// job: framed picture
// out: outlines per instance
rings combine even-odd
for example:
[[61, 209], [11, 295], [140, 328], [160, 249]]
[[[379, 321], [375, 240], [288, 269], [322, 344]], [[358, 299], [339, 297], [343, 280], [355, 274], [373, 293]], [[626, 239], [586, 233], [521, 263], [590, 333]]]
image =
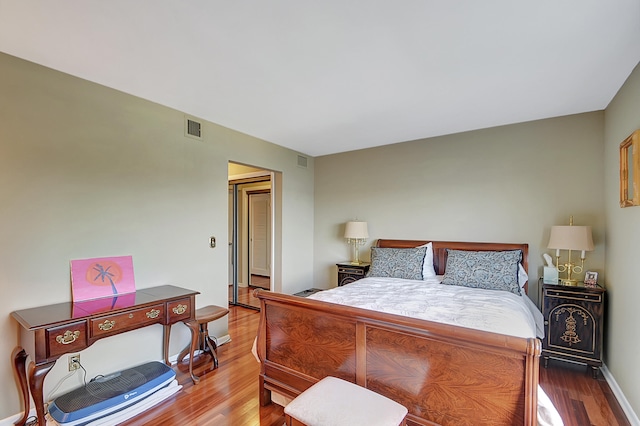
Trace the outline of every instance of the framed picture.
[[585, 274], [584, 282], [585, 286], [589, 286], [594, 287], [597, 285], [598, 272], [588, 271]]
[[636, 206], [640, 205], [640, 130], [636, 130], [620, 144], [620, 207]]

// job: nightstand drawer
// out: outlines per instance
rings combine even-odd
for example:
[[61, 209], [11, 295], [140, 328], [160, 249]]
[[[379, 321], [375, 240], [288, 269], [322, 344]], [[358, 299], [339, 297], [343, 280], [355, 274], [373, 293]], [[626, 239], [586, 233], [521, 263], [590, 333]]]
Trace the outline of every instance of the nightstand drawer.
[[338, 269], [338, 273], [345, 274], [361, 276], [363, 277], [365, 275], [365, 271], [363, 269], [344, 267], [339, 267]]
[[598, 293], [594, 294], [590, 293], [582, 293], [567, 291], [559, 290], [545, 289], [545, 297], [560, 298], [568, 300], [575, 300], [588, 301], [598, 303], [602, 302], [602, 293]]

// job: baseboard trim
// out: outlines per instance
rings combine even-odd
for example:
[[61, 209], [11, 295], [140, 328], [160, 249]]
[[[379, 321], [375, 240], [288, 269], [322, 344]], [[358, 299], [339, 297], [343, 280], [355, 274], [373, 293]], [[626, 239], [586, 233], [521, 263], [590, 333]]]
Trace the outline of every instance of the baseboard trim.
[[[20, 412], [20, 413], [1, 420], [0, 421], [0, 426], [13, 426], [22, 416], [22, 412]], [[35, 417], [36, 415], [36, 411], [33, 407], [30, 411], [30, 418], [31, 416]]]
[[210, 336], [215, 340], [217, 346], [220, 346], [230, 342], [231, 341], [231, 337], [229, 334], [225, 334], [225, 335], [218, 337], [214, 336]]
[[620, 404], [622, 409], [631, 425], [636, 426], [640, 426], [640, 420], [636, 414], [621, 390], [617, 383], [615, 379], [604, 363], [601, 368], [601, 371], [604, 377], [612, 391], [612, 392]]

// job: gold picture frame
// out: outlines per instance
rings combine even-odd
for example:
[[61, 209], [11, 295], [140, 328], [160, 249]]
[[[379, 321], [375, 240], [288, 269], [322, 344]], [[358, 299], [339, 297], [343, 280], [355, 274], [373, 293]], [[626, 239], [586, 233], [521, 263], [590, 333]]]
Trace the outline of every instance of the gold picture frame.
[[620, 144], [620, 207], [640, 206], [640, 130], [636, 130]]

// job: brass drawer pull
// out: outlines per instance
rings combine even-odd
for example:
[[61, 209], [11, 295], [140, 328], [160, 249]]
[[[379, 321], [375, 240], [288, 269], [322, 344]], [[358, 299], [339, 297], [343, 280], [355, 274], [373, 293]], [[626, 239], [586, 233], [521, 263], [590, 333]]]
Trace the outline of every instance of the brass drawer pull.
[[112, 329], [115, 325], [115, 321], [105, 320], [104, 322], [98, 325], [99, 329], [103, 331], [107, 331]]
[[58, 335], [56, 338], [56, 341], [61, 344], [69, 344], [74, 342], [78, 339], [80, 335], [80, 331], [76, 331], [72, 332], [68, 330], [62, 335]]
[[187, 305], [179, 304], [177, 306], [172, 309], [172, 310], [175, 314], [180, 315], [186, 312], [187, 308]]
[[145, 314], [149, 318], [154, 319], [158, 317], [160, 313], [160, 311], [156, 309], [153, 309]]

